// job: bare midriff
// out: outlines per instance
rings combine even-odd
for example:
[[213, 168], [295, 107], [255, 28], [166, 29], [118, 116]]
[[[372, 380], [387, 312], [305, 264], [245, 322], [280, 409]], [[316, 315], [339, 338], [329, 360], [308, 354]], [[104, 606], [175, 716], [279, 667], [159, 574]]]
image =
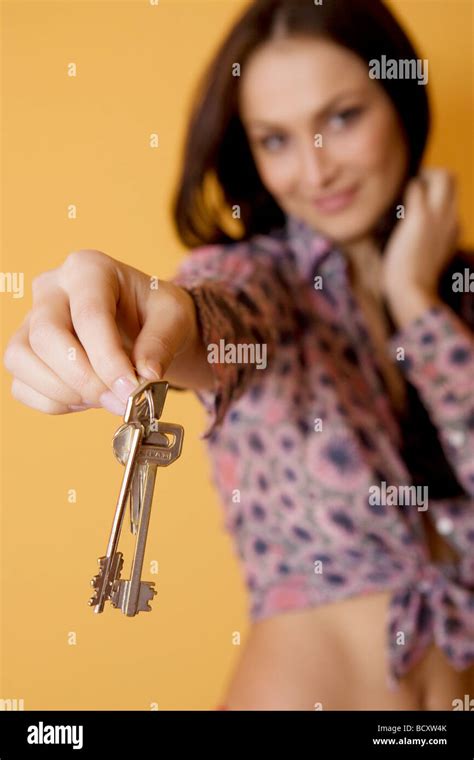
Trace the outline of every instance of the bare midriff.
[[[390, 691], [387, 685], [386, 613], [391, 591], [363, 595], [313, 608], [283, 613], [254, 623], [247, 636], [240, 656], [221, 702], [232, 710], [452, 710], [454, 699], [463, 700], [466, 694], [474, 696], [474, 666], [462, 672], [455, 671], [439, 647], [430, 646], [423, 657], [400, 682], [398, 690]], [[434, 561], [448, 561], [456, 559], [456, 555], [438, 534], [423, 514], [426, 521], [428, 540]]]

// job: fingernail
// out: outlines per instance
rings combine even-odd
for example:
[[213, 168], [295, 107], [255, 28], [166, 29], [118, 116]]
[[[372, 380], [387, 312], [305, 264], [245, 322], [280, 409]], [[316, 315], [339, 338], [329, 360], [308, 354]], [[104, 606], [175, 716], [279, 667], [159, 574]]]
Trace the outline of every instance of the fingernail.
[[158, 380], [162, 378], [163, 372], [161, 365], [158, 363], [150, 363], [138, 362], [136, 366], [138, 374], [142, 377], [148, 380]]
[[116, 380], [112, 385], [112, 389], [114, 393], [123, 403], [127, 402], [129, 396], [138, 384], [137, 380], [133, 381], [130, 377], [123, 376]]
[[77, 405], [68, 405], [68, 408], [72, 411], [79, 411], [86, 410], [92, 408], [98, 408], [97, 405], [89, 404], [81, 404]]
[[111, 391], [107, 391], [102, 393], [99, 400], [100, 400], [102, 406], [111, 413], [123, 416], [125, 412], [125, 403], [120, 401], [115, 394]]

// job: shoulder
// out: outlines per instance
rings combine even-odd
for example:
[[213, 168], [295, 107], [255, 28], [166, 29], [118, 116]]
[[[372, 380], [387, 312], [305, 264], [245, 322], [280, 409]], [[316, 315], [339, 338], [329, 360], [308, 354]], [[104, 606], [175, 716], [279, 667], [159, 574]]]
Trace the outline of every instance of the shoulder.
[[190, 250], [180, 263], [180, 272], [187, 272], [195, 271], [201, 274], [226, 274], [230, 275], [234, 272], [239, 275], [250, 271], [251, 267], [256, 268], [261, 264], [275, 263], [284, 257], [287, 247], [284, 235], [279, 229], [268, 234], [257, 234], [245, 239], [222, 243], [199, 246]]
[[201, 260], [227, 254], [236, 256], [260, 255], [272, 255], [277, 256], [283, 254], [287, 249], [287, 241], [284, 228], [277, 228], [266, 234], [260, 233], [255, 234], [249, 237], [222, 243], [199, 246], [190, 251], [190, 255], [199, 257]]

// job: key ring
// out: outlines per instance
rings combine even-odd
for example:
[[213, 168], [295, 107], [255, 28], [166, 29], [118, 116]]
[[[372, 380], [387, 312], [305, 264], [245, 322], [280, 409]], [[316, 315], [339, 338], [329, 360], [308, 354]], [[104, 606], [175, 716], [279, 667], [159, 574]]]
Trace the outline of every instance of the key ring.
[[[141, 382], [134, 390], [130, 396], [128, 401], [124, 419], [127, 421], [133, 420], [138, 421], [145, 426], [149, 425], [155, 420], [159, 420], [163, 411], [169, 385], [167, 381], [152, 381], [140, 378]], [[146, 422], [144, 419], [144, 405], [147, 404], [148, 410], [148, 418]]]
[[153, 395], [150, 389], [149, 388], [145, 391], [148, 404], [149, 414], [149, 418], [150, 424], [154, 421], [155, 417], [154, 415], [155, 413]]

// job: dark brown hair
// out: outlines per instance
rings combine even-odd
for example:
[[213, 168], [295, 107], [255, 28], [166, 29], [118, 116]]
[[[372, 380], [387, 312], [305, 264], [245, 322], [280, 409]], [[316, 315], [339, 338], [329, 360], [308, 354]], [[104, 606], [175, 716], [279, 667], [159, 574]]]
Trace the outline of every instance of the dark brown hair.
[[[313, 0], [254, 0], [226, 36], [199, 84], [188, 127], [178, 185], [172, 203], [172, 214], [179, 238], [188, 248], [206, 244], [231, 242], [235, 239], [223, 225], [225, 207], [240, 206], [241, 239], [247, 239], [256, 233], [265, 234], [284, 223], [285, 215], [273, 197], [263, 186], [256, 168], [239, 114], [237, 97], [239, 77], [233, 76], [233, 66], [238, 62], [242, 70], [249, 57], [259, 46], [284, 32], [286, 36], [314, 36], [327, 38], [352, 51], [367, 63], [382, 56], [395, 59], [414, 59], [419, 57], [408, 37], [392, 14], [380, 0], [324, 0], [323, 5], [315, 5]], [[390, 98], [398, 114], [408, 147], [409, 165], [406, 180], [417, 173], [427, 140], [430, 118], [426, 88], [413, 79], [380, 79], [380, 83]], [[379, 230], [388, 233], [394, 222], [394, 215], [387, 210], [386, 217], [379, 222]], [[211, 199], [209, 191], [213, 187], [219, 191], [221, 198]]]

